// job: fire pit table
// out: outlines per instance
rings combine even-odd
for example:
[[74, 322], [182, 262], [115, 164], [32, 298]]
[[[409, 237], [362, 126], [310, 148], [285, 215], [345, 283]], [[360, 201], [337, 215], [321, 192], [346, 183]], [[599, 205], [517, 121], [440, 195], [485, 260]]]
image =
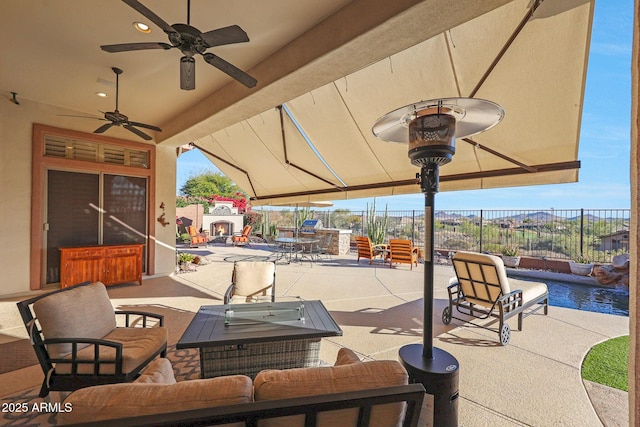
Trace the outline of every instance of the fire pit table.
[[318, 366], [320, 342], [322, 337], [341, 336], [343, 332], [321, 302], [322, 301], [293, 301], [266, 303], [202, 306], [176, 345], [176, 349], [198, 348], [200, 352], [201, 378], [208, 378], [225, 375], [242, 374], [253, 378], [263, 369], [283, 369]]

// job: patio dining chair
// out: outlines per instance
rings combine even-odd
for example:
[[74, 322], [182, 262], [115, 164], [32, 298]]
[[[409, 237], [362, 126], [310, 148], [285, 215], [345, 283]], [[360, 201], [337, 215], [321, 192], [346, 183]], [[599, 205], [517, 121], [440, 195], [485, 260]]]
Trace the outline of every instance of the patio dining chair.
[[[518, 316], [518, 330], [522, 330], [523, 319], [542, 308], [546, 316], [548, 312], [548, 292], [547, 285], [543, 283], [512, 279], [508, 279], [502, 258], [492, 255], [461, 251], [456, 253], [452, 259], [456, 277], [452, 279], [452, 284], [448, 287], [449, 305], [444, 308], [442, 314], [442, 320], [445, 325], [449, 324], [452, 318], [464, 321], [468, 320], [454, 316], [453, 309], [462, 314], [481, 319], [492, 317], [499, 320], [497, 331], [501, 344], [505, 346], [510, 342], [510, 325], [505, 321], [514, 316]], [[493, 328], [477, 325], [488, 329]]]
[[390, 269], [394, 263], [400, 263], [409, 264], [411, 271], [414, 264], [418, 266], [418, 248], [413, 247], [411, 240], [397, 239], [389, 239], [389, 250], [388, 255]]
[[272, 261], [238, 261], [234, 263], [234, 268], [232, 274], [232, 282], [225, 293], [224, 298], [224, 304], [232, 304], [262, 302], [275, 302], [275, 282], [276, 264]]
[[319, 256], [323, 255], [327, 257], [327, 259], [331, 259], [331, 248], [333, 240], [334, 235], [331, 233], [327, 233], [324, 240], [319, 246]]

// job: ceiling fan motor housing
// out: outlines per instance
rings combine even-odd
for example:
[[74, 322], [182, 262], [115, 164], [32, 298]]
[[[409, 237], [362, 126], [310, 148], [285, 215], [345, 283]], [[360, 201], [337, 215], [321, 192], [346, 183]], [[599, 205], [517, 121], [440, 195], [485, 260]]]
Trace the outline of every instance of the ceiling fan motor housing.
[[419, 166], [430, 163], [434, 164], [443, 165], [449, 163], [455, 153], [455, 130], [456, 120], [454, 116], [447, 114], [432, 114], [420, 116], [414, 119], [409, 123], [409, 146], [408, 155], [413, 165]]

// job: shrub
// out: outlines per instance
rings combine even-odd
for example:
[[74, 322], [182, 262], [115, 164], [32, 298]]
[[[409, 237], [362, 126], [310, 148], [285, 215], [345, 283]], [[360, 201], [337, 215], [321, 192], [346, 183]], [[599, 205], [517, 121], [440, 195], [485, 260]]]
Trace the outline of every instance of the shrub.
[[500, 251], [502, 255], [512, 257], [517, 257], [519, 254], [519, 248], [515, 245], [506, 245], [501, 247]]
[[195, 255], [185, 252], [181, 252], [183, 253], [179, 253], [178, 257], [179, 263], [184, 263], [191, 262], [195, 259]]

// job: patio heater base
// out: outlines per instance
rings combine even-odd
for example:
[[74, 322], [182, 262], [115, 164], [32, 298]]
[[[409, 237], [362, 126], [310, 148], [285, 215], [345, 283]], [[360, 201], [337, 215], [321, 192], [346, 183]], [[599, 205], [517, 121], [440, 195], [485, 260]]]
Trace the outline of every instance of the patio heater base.
[[427, 394], [433, 396], [433, 421], [430, 425], [441, 427], [458, 427], [458, 381], [459, 363], [453, 355], [441, 349], [433, 347], [433, 359], [423, 358], [423, 344], [410, 344], [402, 347], [399, 352], [400, 361], [408, 372], [410, 382], [423, 384]]

